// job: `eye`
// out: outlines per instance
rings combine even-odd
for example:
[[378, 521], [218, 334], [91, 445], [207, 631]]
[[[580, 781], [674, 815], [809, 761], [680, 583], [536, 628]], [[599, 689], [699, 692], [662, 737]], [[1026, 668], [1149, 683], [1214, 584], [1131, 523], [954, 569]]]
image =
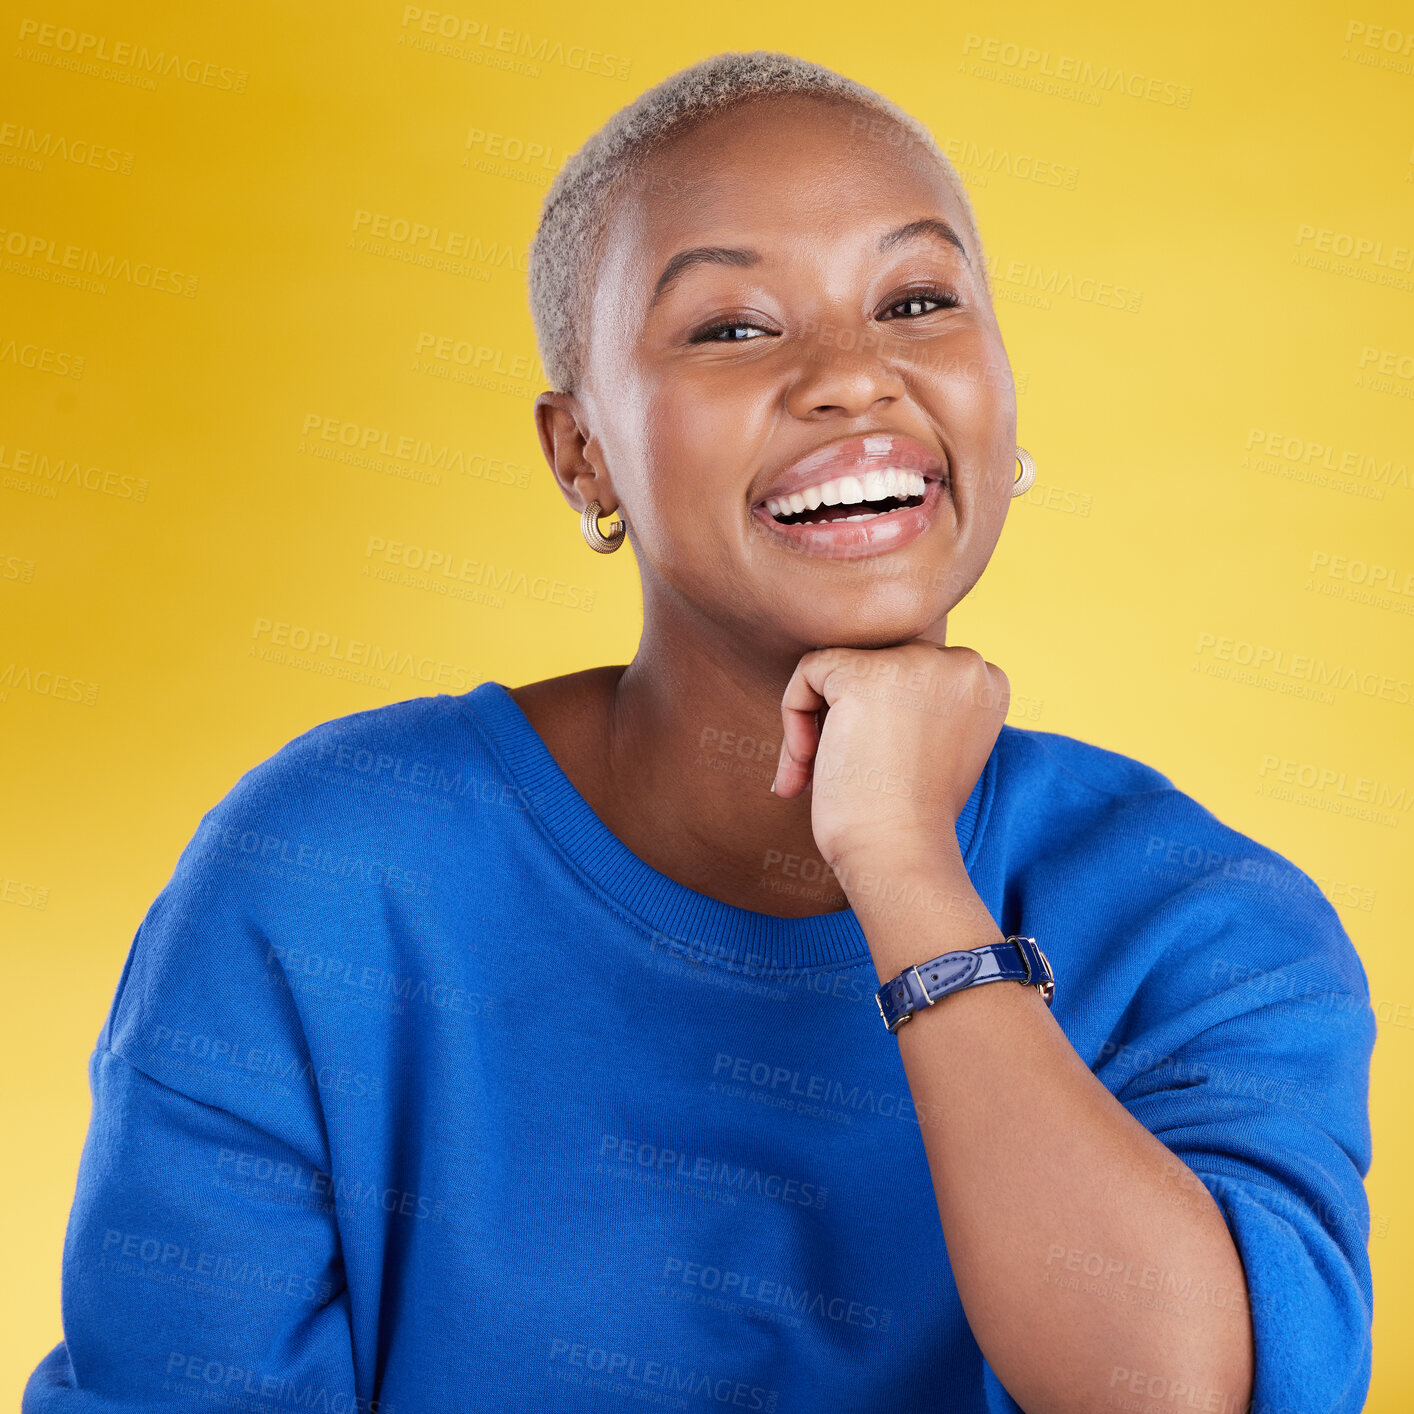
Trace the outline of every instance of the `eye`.
[[897, 318], [914, 319], [934, 312], [940, 308], [956, 308], [962, 302], [954, 292], [936, 286], [911, 292], [886, 307], [878, 317], [882, 319]]
[[744, 342], [755, 336], [772, 334], [774, 331], [740, 320], [730, 320], [713, 324], [699, 331], [690, 338], [689, 342], [694, 343], [713, 341], [722, 342]]

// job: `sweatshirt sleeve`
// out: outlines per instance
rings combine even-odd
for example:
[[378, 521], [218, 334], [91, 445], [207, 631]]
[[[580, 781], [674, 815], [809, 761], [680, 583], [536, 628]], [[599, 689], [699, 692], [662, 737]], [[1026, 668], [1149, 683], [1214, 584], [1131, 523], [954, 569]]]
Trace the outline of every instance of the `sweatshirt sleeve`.
[[1167, 901], [1152, 922], [1171, 939], [1140, 989], [1123, 1033], [1106, 1043], [1096, 1072], [1126, 1108], [1182, 1162], [1173, 1164], [1170, 1199], [1177, 1214], [1208, 1190], [1223, 1214], [1245, 1267], [1249, 1293], [1198, 1289], [1176, 1274], [1156, 1273], [1152, 1298], [1208, 1301], [1231, 1307], [1236, 1320], [1250, 1307], [1256, 1356], [1252, 1411], [1309, 1410], [1330, 1414], [1357, 1414], [1363, 1406], [1371, 1371], [1372, 1282], [1367, 1251], [1371, 1219], [1363, 1183], [1371, 1162], [1367, 1079], [1376, 1029], [1364, 968], [1333, 908], [1306, 875], [1276, 854], [1254, 848], [1235, 882], [1230, 869], [1196, 880]]
[[190, 1409], [194, 1398], [238, 1409], [293, 1406], [350, 1411], [376, 1409], [356, 1382], [350, 1316], [319, 1083], [293, 1000], [269, 965], [270, 944], [255, 914], [262, 888], [222, 839], [268, 829], [259, 793], [249, 777], [206, 818], [138, 929], [89, 1068], [92, 1108], [62, 1255], [62, 1340], [33, 1372], [23, 1395], [23, 1414], [87, 1414]]

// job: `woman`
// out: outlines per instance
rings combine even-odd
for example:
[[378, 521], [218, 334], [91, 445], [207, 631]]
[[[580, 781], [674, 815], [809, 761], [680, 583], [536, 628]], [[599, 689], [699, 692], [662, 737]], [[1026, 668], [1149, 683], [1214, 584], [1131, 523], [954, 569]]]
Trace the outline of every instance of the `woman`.
[[923, 128], [870, 90], [793, 57], [724, 54], [671, 77], [610, 120], [556, 179], [533, 248], [531, 295], [551, 391], [535, 405], [541, 447], [595, 551], [635, 543], [646, 618], [635, 660], [530, 685], [420, 698], [323, 724], [248, 774], [206, 818], [139, 930], [91, 1064], [94, 1110], [65, 1251], [64, 1340], [31, 1377], [26, 1411], [158, 1410], [201, 1397], [241, 1409], [598, 1411], [636, 1401], [688, 1410], [1358, 1410], [1370, 1377], [1366, 1077], [1375, 1028], [1363, 968], [1329, 903], [1294, 865], [1224, 826], [1150, 767], [1074, 739], [1007, 727], [1005, 674], [946, 635], [947, 614], [982, 574], [1031, 461], [1016, 444], [1014, 392], [967, 195]]

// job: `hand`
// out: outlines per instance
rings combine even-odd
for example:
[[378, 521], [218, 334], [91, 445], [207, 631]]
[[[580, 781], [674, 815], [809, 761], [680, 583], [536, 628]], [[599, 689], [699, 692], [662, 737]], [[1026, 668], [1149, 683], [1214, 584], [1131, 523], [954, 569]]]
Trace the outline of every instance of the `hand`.
[[1004, 672], [972, 649], [917, 640], [887, 649], [826, 648], [802, 656], [782, 696], [783, 740], [773, 791], [788, 800], [812, 788], [811, 827], [823, 859], [844, 881], [865, 862], [896, 866], [956, 850], [955, 824], [998, 738], [1009, 705], [1009, 682]]

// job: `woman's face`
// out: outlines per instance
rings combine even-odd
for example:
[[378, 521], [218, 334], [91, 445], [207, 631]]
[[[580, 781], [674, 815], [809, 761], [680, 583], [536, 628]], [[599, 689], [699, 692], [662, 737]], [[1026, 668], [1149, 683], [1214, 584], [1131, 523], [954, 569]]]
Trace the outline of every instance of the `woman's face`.
[[979, 578], [1001, 533], [1015, 469], [1015, 401], [1010, 367], [962, 209], [935, 161], [891, 123], [853, 105], [792, 98], [746, 103], [701, 124], [652, 155], [614, 208], [593, 305], [579, 405], [585, 459], [601, 476], [581, 493], [619, 506], [628, 521], [644, 579], [645, 609], [684, 604], [743, 641], [790, 652], [826, 645], [877, 647], [913, 639], [940, 620]]

